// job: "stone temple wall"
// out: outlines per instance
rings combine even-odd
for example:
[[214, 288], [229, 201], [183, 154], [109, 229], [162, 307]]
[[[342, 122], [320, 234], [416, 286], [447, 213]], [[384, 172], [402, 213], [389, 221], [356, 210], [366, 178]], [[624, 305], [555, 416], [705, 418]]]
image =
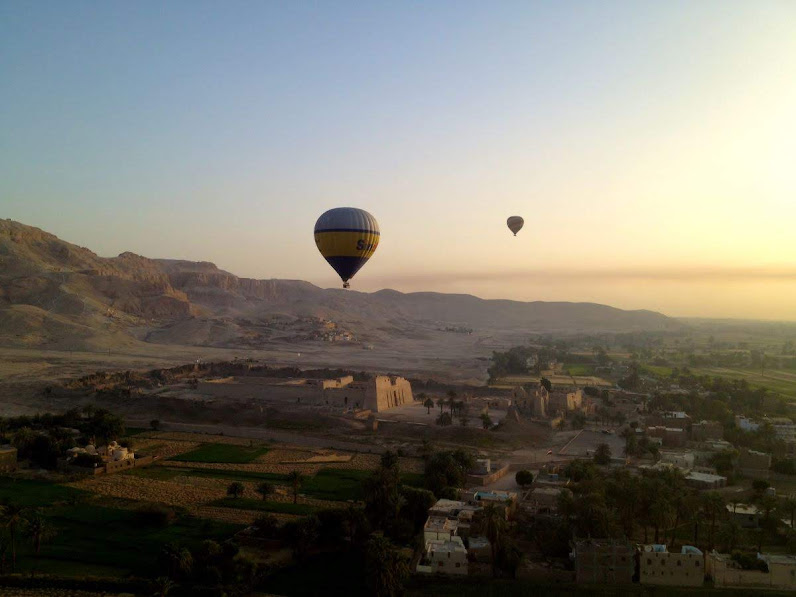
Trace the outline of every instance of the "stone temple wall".
[[414, 400], [410, 382], [402, 377], [382, 376], [377, 376], [370, 388], [366, 401], [366, 407], [375, 412], [384, 411], [397, 406], [412, 403]]

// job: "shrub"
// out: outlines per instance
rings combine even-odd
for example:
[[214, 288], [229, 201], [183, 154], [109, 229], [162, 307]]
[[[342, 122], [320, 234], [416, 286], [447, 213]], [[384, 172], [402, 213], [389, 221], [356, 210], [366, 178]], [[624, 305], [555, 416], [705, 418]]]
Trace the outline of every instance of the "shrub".
[[256, 535], [263, 538], [274, 539], [279, 537], [279, 524], [277, 518], [271, 514], [265, 514], [257, 517], [252, 525], [256, 528]]
[[238, 482], [233, 482], [228, 486], [227, 490], [227, 494], [235, 498], [240, 498], [244, 493], [245, 487], [242, 483]]
[[530, 471], [526, 470], [521, 470], [516, 473], [515, 478], [516, 483], [520, 486], [525, 487], [533, 483], [534, 476]]
[[168, 526], [176, 520], [177, 516], [176, 512], [172, 509], [164, 505], [156, 503], [148, 503], [140, 506], [136, 512], [137, 518], [142, 525], [163, 528]]

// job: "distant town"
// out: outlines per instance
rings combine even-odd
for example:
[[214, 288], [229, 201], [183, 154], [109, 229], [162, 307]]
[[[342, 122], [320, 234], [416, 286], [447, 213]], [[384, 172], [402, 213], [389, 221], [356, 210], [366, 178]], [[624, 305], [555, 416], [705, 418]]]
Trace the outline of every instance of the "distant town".
[[[507, 593], [569, 587], [585, 595], [603, 585], [622, 585], [640, 595], [650, 586], [785, 591], [796, 590], [796, 428], [791, 397], [741, 379], [695, 373], [688, 363], [730, 360], [720, 352], [733, 351], [736, 366], [759, 367], [762, 359], [747, 347], [719, 346], [715, 339], [705, 338], [705, 348], [680, 349], [669, 340], [644, 335], [625, 339], [628, 349], [588, 344], [587, 339], [542, 337], [491, 356], [485, 385], [464, 385], [390, 374], [276, 367], [249, 359], [197, 363], [163, 370], [99, 372], [42, 389], [49, 399], [83, 404], [62, 413], [3, 418], [0, 461], [6, 553], [2, 582], [73, 587], [87, 592], [98, 586], [121, 592], [187, 595], [223, 586], [234, 593], [313, 594], [324, 586], [334, 594], [389, 595], [455, 591], [468, 596], [494, 584]], [[787, 372], [793, 349], [786, 342], [779, 354], [764, 357], [767, 368]], [[323, 574], [329, 564], [346, 571], [339, 588]], [[98, 537], [101, 524], [112, 524], [118, 537]], [[87, 546], [85, 537], [95, 537], [103, 550]], [[108, 541], [122, 541], [110, 557]], [[223, 412], [240, 421], [230, 425]]]

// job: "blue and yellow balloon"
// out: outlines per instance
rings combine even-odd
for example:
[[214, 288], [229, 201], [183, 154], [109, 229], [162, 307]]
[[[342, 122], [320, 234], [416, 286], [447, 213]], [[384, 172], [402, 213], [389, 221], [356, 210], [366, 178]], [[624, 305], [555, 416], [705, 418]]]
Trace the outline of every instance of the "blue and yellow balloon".
[[350, 279], [362, 268], [378, 247], [380, 233], [377, 221], [371, 214], [358, 208], [345, 207], [331, 209], [320, 216], [315, 225], [314, 234], [316, 246], [322, 255], [342, 279], [344, 288], [348, 288]]

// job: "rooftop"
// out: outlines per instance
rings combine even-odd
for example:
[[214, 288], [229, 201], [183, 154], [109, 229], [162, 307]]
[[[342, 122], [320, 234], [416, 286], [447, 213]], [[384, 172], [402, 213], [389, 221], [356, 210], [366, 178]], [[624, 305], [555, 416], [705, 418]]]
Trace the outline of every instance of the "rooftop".
[[708, 482], [714, 482], [723, 480], [726, 481], [726, 477], [709, 473], [693, 471], [686, 476], [686, 479]]
[[532, 490], [531, 496], [532, 498], [535, 496], [558, 496], [563, 489], [559, 487], [538, 487]]
[[424, 530], [438, 532], [455, 532], [458, 527], [458, 520], [439, 517], [429, 517], [424, 526]]
[[475, 537], [469, 537], [469, 545], [470, 549], [489, 548], [490, 544], [488, 538], [481, 536]]
[[683, 411], [671, 411], [663, 413], [663, 416], [666, 418], [685, 419], [690, 418], [688, 414]]
[[466, 549], [460, 537], [455, 536], [448, 540], [443, 540], [431, 539], [426, 542], [426, 549], [430, 552], [452, 552], [450, 553], [461, 552], [466, 553]]
[[466, 502], [454, 500], [444, 499], [439, 499], [432, 507], [430, 510], [434, 510], [438, 511], [460, 509], [466, 506]]
[[728, 512], [743, 515], [755, 515], [760, 512], [756, 506], [752, 505], [737, 504], [734, 506], [731, 504], [727, 504], [726, 509], [727, 507]]
[[683, 545], [681, 549], [681, 554], [686, 554], [703, 555], [703, 552], [697, 548], [693, 546], [687, 545]]

